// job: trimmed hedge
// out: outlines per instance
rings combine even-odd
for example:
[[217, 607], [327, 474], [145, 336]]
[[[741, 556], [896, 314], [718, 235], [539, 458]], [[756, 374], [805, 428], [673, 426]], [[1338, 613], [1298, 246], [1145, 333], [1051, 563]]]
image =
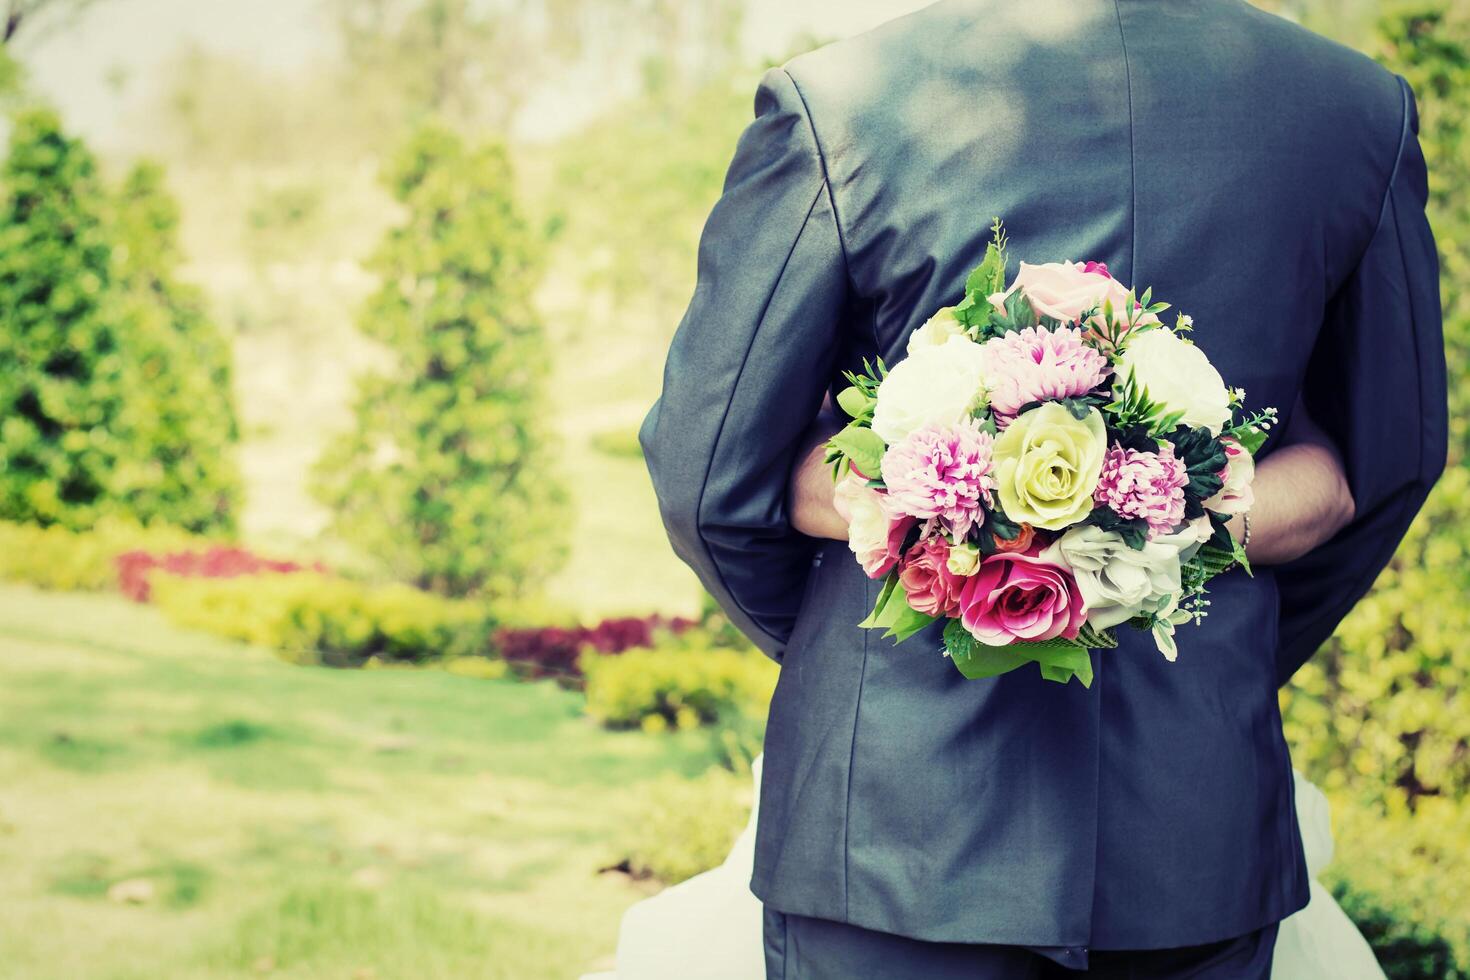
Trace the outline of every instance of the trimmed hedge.
[[641, 727], [646, 731], [661, 731], [668, 728], [689, 729], [714, 723], [737, 724], [743, 716], [763, 721], [780, 668], [753, 648], [737, 649], [711, 646], [708, 638], [691, 634], [655, 648], [630, 650], [615, 657], [588, 652], [579, 661], [586, 678], [587, 711], [594, 719], [611, 728]]
[[146, 527], [120, 518], [102, 518], [90, 531], [74, 531], [58, 525], [43, 528], [33, 524], [0, 521], [0, 579], [21, 582], [43, 589], [61, 591], [106, 591], [118, 587], [117, 556], [132, 551], [164, 552], [201, 548], [208, 540], [173, 527]]
[[231, 579], [191, 579], [159, 574], [152, 579], [153, 602], [176, 624], [275, 649], [291, 662], [355, 668], [370, 663], [415, 663], [483, 654], [492, 625], [486, 606], [477, 602], [447, 599], [403, 585], [367, 585], [310, 572], [285, 575], [250, 576]]
[[582, 677], [580, 658], [587, 649], [602, 654], [619, 654], [630, 649], [653, 646], [661, 633], [678, 634], [698, 624], [692, 620], [654, 615], [645, 617], [623, 617], [606, 619], [593, 626], [555, 626], [528, 628], [503, 627], [496, 631], [494, 642], [495, 649], [505, 661], [515, 666], [518, 673], [532, 678], [555, 677], [570, 681]]

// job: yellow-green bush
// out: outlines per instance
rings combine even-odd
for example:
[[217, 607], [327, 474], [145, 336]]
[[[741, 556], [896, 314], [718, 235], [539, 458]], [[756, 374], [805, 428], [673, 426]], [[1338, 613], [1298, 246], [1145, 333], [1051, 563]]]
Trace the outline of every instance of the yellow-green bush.
[[748, 774], [741, 775], [722, 769], [713, 769], [693, 781], [672, 776], [665, 776], [637, 795], [638, 804], [628, 815], [622, 855], [624, 865], [631, 874], [657, 878], [670, 885], [721, 864], [749, 814], [751, 797]]
[[368, 661], [416, 662], [484, 653], [491, 624], [486, 608], [480, 603], [447, 599], [398, 584], [374, 586], [312, 573], [199, 580], [158, 574], [152, 580], [154, 603], [175, 623], [274, 649], [294, 662], [358, 667]]
[[752, 648], [738, 649], [712, 646], [700, 636], [687, 636], [650, 649], [634, 649], [613, 656], [586, 652], [579, 663], [586, 678], [587, 711], [608, 727], [641, 727], [651, 732], [671, 727], [687, 729], [719, 721], [736, 721], [741, 716], [764, 718], [778, 673], [778, 666]]
[[1470, 805], [1439, 798], [1424, 798], [1414, 815], [1392, 814], [1347, 804], [1334, 807], [1337, 848], [1326, 882], [1369, 941], [1390, 980], [1465, 980], [1470, 977], [1470, 878], [1463, 871], [1470, 834]]
[[74, 531], [58, 525], [43, 528], [33, 524], [0, 521], [0, 579], [22, 582], [44, 589], [63, 591], [101, 591], [115, 589], [119, 580], [114, 558], [130, 550], [144, 550], [157, 553], [200, 548], [207, 540], [173, 527], [142, 527], [136, 523], [116, 518], [102, 518], [90, 531]]

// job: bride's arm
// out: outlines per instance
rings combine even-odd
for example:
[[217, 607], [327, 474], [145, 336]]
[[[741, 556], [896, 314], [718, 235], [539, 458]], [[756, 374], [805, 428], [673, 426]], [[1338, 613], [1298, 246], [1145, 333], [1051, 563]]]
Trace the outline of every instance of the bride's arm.
[[[1353, 518], [1354, 504], [1337, 450], [1299, 402], [1292, 415], [1290, 426], [1281, 433], [1283, 443], [1258, 464], [1253, 485], [1255, 502], [1250, 514], [1251, 536], [1247, 551], [1250, 561], [1262, 565], [1279, 564], [1305, 554], [1332, 537]], [[798, 464], [792, 470], [788, 491], [792, 523], [801, 533], [820, 538], [847, 540], [847, 521], [834, 505], [834, 487], [829, 467], [824, 463], [825, 443], [843, 425], [828, 402], [804, 436]], [[1237, 539], [1243, 535], [1244, 518], [1236, 516], [1229, 527]]]

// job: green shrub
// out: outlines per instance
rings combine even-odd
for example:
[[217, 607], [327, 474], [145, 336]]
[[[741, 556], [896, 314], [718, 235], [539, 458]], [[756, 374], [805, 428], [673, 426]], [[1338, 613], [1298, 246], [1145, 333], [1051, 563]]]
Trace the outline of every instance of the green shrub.
[[492, 623], [483, 604], [444, 598], [400, 585], [373, 586], [312, 573], [217, 579], [182, 578], [156, 574], [151, 579], [153, 602], [175, 623], [274, 649], [293, 662], [345, 667], [361, 666], [369, 661], [413, 663], [483, 654]]
[[668, 775], [638, 794], [636, 807], [629, 813], [624, 837], [623, 865], [634, 876], [657, 878], [668, 884], [675, 884], [722, 863], [749, 814], [751, 803], [749, 774], [738, 774], [722, 769], [713, 769], [693, 781]]
[[0, 427], [0, 518], [85, 529], [112, 509], [111, 478], [119, 462], [130, 456], [116, 430], [123, 407], [126, 365], [113, 288], [113, 245], [105, 222], [107, 201], [94, 159], [83, 144], [63, 133], [58, 117], [48, 110], [34, 109], [19, 112], [13, 122], [0, 199]]
[[1348, 805], [1334, 807], [1336, 852], [1325, 882], [1368, 940], [1390, 980], [1465, 980], [1470, 977], [1470, 878], [1464, 874], [1464, 862], [1470, 846], [1470, 803], [1423, 798], [1414, 814], [1400, 813], [1386, 816], [1380, 811]]
[[130, 450], [113, 475], [113, 493], [125, 512], [145, 521], [161, 519], [197, 532], [232, 530], [242, 488], [233, 452], [240, 436], [233, 403], [232, 354], [228, 338], [207, 318], [205, 297], [198, 289], [177, 280], [175, 272], [182, 258], [177, 241], [178, 208], [166, 190], [162, 168], [150, 163], [139, 163], [128, 174], [114, 202], [114, 222], [119, 243], [115, 273], [122, 291], [119, 318], [126, 354], [124, 369], [127, 394], [117, 423], [120, 437]]
[[0, 518], [84, 530], [110, 514], [149, 524], [162, 521], [200, 532], [230, 529], [239, 483], [230, 454], [236, 437], [229, 379], [229, 347], [204, 316], [202, 295], [175, 281], [177, 216], [155, 167], [136, 168], [117, 196], [104, 186], [88, 148], [64, 133], [54, 112], [27, 108], [14, 118], [0, 199], [0, 422]]
[[530, 300], [538, 276], [535, 242], [514, 206], [509, 158], [499, 146], [470, 147], [446, 128], [425, 127], [388, 170], [389, 186], [406, 213], [406, 222], [390, 232], [371, 263], [382, 282], [360, 317], [365, 332], [391, 349], [398, 361], [392, 373], [365, 377], [358, 388], [355, 430], [330, 448], [315, 471], [315, 492], [333, 511], [337, 536], [384, 561], [394, 576], [437, 592], [454, 595], [519, 596], [528, 593], [563, 561], [569, 523], [567, 501], [550, 426], [544, 386], [550, 358]]
[[712, 647], [699, 636], [684, 636], [655, 648], [629, 650], [616, 656], [584, 652], [580, 663], [586, 678], [587, 710], [591, 716], [610, 728], [640, 727], [648, 731], [662, 731], [669, 727], [689, 729], [746, 715], [763, 718], [773, 692], [779, 667], [753, 649], [740, 650]]
[[48, 527], [0, 521], [0, 579], [26, 583], [44, 589], [62, 591], [106, 591], [118, 586], [117, 555], [134, 550], [161, 552], [200, 548], [207, 540], [176, 528], [164, 526], [147, 527], [119, 518], [103, 517], [90, 531], [76, 531], [57, 525]]

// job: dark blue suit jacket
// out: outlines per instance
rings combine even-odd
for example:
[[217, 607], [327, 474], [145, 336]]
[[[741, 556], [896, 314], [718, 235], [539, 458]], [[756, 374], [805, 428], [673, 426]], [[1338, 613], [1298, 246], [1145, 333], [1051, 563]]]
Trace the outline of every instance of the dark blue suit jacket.
[[[1275, 689], [1326, 637], [1381, 570], [1444, 464], [1448, 430], [1435, 246], [1424, 215], [1426, 180], [1413, 97], [1405, 82], [1358, 54], [1235, 0], [945, 0], [875, 31], [797, 58], [766, 75], [700, 247], [698, 286], [670, 350], [662, 395], [640, 433], [672, 543], [737, 623], [783, 666], [770, 715], [753, 890], [773, 908], [925, 939], [1096, 948], [1151, 948], [1198, 944], [1247, 932], [1298, 910], [1309, 896]], [[792, 530], [784, 491], [800, 436], [841, 374], [875, 353], [897, 362], [912, 328], [961, 296], [966, 274], [981, 256], [993, 214], [1005, 217], [1015, 257], [1035, 262], [1092, 259], [1195, 317], [1195, 339], [1253, 406], [1278, 405], [1286, 426], [1299, 394], [1342, 449], [1359, 516], [1331, 542], [1295, 564], [1217, 578], [1207, 620], [1181, 630], [1179, 662], [1167, 664], [1146, 634], [1122, 630], [1120, 648], [1096, 654], [1093, 689], [1044, 683], [1034, 669], [968, 682], [941, 656], [938, 626], [897, 646], [857, 627], [878, 592], [841, 544], [816, 542]]]

